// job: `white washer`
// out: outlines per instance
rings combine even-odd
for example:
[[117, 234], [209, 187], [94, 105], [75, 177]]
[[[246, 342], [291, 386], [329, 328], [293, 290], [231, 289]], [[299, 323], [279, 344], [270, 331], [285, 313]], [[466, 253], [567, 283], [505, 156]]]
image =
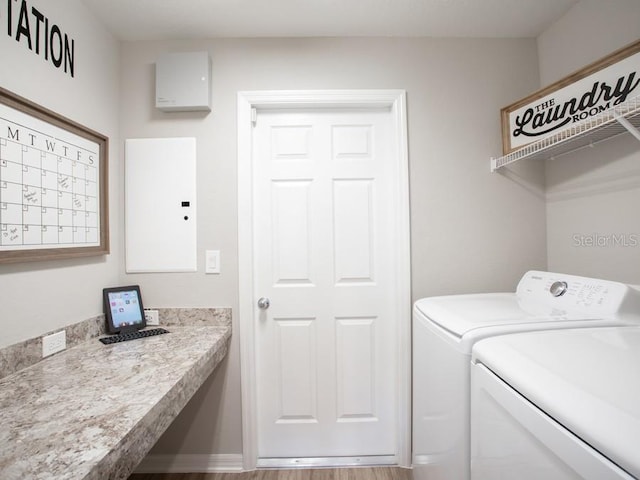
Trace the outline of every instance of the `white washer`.
[[433, 297], [419, 300], [414, 304], [413, 318], [413, 473], [415, 480], [466, 480], [470, 478], [470, 369], [471, 351], [474, 343], [484, 338], [516, 332], [597, 326], [621, 325], [633, 321], [633, 310], [640, 308], [639, 292], [620, 283], [548, 272], [529, 271], [520, 280], [515, 293], [476, 294]]
[[525, 480], [559, 480], [576, 479], [599, 480], [640, 478], [640, 326], [547, 331], [508, 335], [480, 341], [473, 349], [472, 378], [472, 480], [488, 480], [514, 478]]

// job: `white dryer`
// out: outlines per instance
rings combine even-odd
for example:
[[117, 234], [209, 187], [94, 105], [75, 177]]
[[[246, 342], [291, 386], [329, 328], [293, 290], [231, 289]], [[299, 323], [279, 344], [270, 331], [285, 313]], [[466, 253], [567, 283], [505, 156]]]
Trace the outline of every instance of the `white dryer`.
[[547, 331], [508, 335], [480, 341], [473, 349], [472, 378], [472, 480], [516, 479], [525, 480], [605, 480], [640, 479], [640, 327], [621, 327]]
[[634, 320], [633, 312], [640, 308], [640, 293], [621, 283], [541, 271], [529, 271], [521, 279], [515, 292], [505, 293], [456, 295], [425, 298], [415, 302], [413, 313], [413, 472], [414, 480], [468, 480], [470, 476], [470, 371], [471, 351], [474, 344], [484, 338], [518, 332], [597, 326], [623, 325]]

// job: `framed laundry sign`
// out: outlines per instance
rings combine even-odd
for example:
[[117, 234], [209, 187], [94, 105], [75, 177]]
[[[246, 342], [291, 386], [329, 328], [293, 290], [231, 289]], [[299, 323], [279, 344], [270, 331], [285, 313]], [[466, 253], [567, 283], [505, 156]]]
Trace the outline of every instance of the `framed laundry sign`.
[[108, 138], [0, 87], [0, 263], [44, 260], [109, 254], [108, 213]]
[[639, 40], [545, 88], [501, 110], [503, 149], [505, 155], [530, 143], [561, 131], [589, 118], [622, 104], [629, 99], [640, 95], [640, 40]]

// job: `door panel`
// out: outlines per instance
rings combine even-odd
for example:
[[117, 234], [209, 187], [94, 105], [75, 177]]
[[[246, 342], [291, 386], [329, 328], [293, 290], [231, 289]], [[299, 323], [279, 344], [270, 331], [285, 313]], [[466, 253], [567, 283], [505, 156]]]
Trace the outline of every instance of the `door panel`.
[[273, 260], [274, 285], [311, 284], [310, 260], [311, 242], [309, 227], [309, 192], [312, 181], [300, 180], [295, 181], [277, 180], [272, 182], [272, 198]]
[[258, 454], [260, 458], [394, 455], [396, 443], [396, 351], [397, 325], [392, 313], [398, 310], [395, 297], [394, 236], [391, 230], [394, 186], [398, 183], [392, 159], [392, 128], [390, 110], [344, 111], [326, 109], [317, 111], [260, 111], [253, 132], [254, 290], [258, 297], [268, 297], [272, 303], [267, 310], [255, 310], [258, 423]]
[[337, 378], [337, 422], [345, 422], [377, 421], [376, 409], [375, 334], [375, 318], [343, 318], [337, 320], [336, 340]]
[[277, 330], [277, 350], [279, 351], [278, 378], [276, 384], [279, 388], [279, 414], [275, 423], [317, 423], [317, 367], [315, 319], [274, 319]]
[[333, 191], [334, 245], [336, 284], [355, 282], [373, 282], [375, 229], [373, 227], [373, 179], [364, 180], [335, 180]]

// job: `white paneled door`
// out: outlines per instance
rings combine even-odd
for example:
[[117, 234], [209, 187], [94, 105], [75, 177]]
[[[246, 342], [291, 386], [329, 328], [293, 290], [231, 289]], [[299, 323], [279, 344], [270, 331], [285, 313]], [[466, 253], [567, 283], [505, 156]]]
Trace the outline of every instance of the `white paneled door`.
[[256, 371], [258, 454], [259, 459], [331, 457], [394, 456], [397, 450], [397, 303], [394, 234], [395, 190], [399, 173], [394, 156], [393, 118], [389, 109], [259, 110], [253, 131], [253, 219]]

